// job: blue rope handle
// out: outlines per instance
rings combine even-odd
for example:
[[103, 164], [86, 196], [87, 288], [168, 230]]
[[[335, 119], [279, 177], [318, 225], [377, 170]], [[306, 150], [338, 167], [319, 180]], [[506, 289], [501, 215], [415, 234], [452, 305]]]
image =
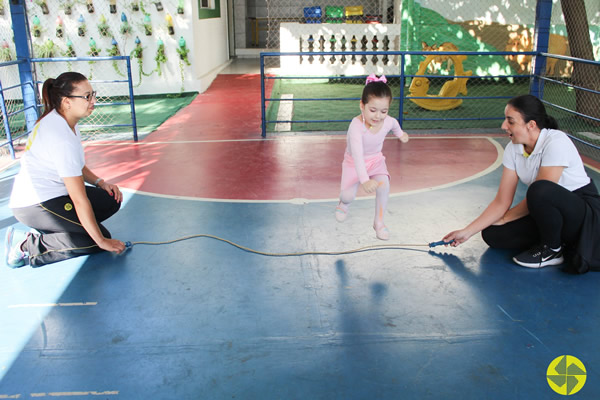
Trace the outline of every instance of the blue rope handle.
[[429, 248], [432, 248], [441, 245], [446, 245], [450, 244], [454, 242], [454, 240], [453, 240], [446, 242], [443, 240], [439, 240], [441, 241], [433, 242], [429, 243]]

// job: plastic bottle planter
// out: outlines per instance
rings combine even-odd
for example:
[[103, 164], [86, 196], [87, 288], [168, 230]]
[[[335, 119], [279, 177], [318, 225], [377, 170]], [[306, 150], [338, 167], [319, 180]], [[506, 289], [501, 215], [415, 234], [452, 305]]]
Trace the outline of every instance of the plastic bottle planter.
[[87, 9], [89, 13], [94, 13], [95, 9], [94, 10], [93, 0], [87, 0]]
[[187, 48], [185, 39], [181, 36], [178, 42], [178, 47], [177, 51], [180, 57], [181, 61], [186, 63], [188, 66], [191, 65], [188, 59], [187, 53], [188, 54], [189, 53], [189, 49]]
[[184, 14], [184, 2], [183, 0], [179, 0], [178, 6], [177, 9], [177, 14]]
[[34, 37], [40, 37], [41, 35], [41, 28], [40, 21], [37, 15], [34, 15], [32, 22], [33, 27], [32, 28]]
[[149, 14], [145, 14], [144, 19], [143, 25], [146, 37], [147, 36], [151, 36], [152, 34], [152, 27], [151, 23], [150, 16]]
[[110, 29], [106, 19], [103, 13], [100, 17], [100, 21], [98, 25], [97, 25], [100, 35], [104, 37], [109, 36], [110, 32]]
[[110, 0], [109, 9], [111, 14], [115, 14], [117, 13], [116, 0]]
[[65, 53], [65, 56], [68, 57], [76, 57], [76, 53], [73, 47], [73, 43], [69, 38], [66, 43], [67, 49]]
[[169, 35], [174, 35], [174, 30], [172, 16], [169, 14], [167, 14], [165, 18]]
[[61, 5], [60, 4], [60, 8], [64, 10], [65, 15], [70, 15], [72, 14], [72, 10], [74, 3], [74, 1], [70, 1], [70, 0], [68, 1], [63, 1]]
[[78, 27], [78, 36], [83, 37], [86, 35], [87, 28], [86, 27], [85, 21], [82, 15], [80, 15], [80, 16], [78, 19], [79, 26]]
[[134, 1], [130, 3], [131, 9], [131, 10], [135, 12], [140, 10], [140, 6], [138, 1]]
[[136, 35], [135, 43], [135, 47], [131, 54], [134, 58], [138, 59], [138, 60], [143, 58], [143, 49], [141, 45], [141, 40]]
[[88, 51], [88, 55], [93, 56], [91, 57], [96, 57], [99, 55], [99, 51], [97, 47], [97, 45], [94, 39], [92, 38], [91, 37], [89, 43], [90, 51]]
[[43, 14], [49, 14], [49, 10], [47, 5], [46, 0], [35, 0], [36, 4], [41, 8]]
[[161, 1], [155, 1], [154, 3], [157, 11], [163, 11], [163, 6]]
[[143, 48], [141, 44], [141, 40], [136, 36], [135, 43], [135, 47], [131, 53], [131, 56], [137, 60], [138, 65], [138, 69], [139, 83], [134, 87], [139, 87], [142, 82], [142, 76], [151, 76], [154, 71], [146, 74], [143, 70]]
[[122, 23], [120, 29], [121, 34], [125, 35], [131, 33], [132, 29], [131, 25], [129, 24], [126, 16], [124, 12], [122, 12], [121, 17], [121, 21]]
[[56, 22], [57, 23], [56, 30], [56, 37], [58, 38], [62, 38], [63, 36], [63, 22], [60, 16], [58, 16]]
[[[108, 54], [113, 57], [120, 56], [121, 54], [118, 46], [118, 42], [113, 38], [112, 37], [111, 44], [111, 48], [107, 50]], [[122, 77], [125, 77], [125, 74], [122, 73], [119, 68], [118, 62], [115, 60], [113, 60], [112, 63], [114, 69], [117, 74]]]
[[118, 42], [114, 39], [116, 38], [112, 38], [111, 42], [111, 46], [113, 46], [109, 49], [107, 49], [109, 56], [114, 56], [112, 57], [119, 56], [120, 56], [120, 52], [118, 46]]

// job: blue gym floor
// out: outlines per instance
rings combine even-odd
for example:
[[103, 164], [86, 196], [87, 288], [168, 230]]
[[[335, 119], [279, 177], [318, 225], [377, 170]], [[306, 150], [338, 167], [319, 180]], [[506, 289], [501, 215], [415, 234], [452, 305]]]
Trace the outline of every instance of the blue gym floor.
[[[394, 248], [342, 255], [268, 256], [253, 254], [212, 238], [197, 238], [164, 245], [136, 245], [124, 255], [99, 254], [37, 268], [0, 269], [0, 399], [58, 398], [88, 399], [559, 399], [546, 378], [549, 363], [561, 355], [573, 355], [584, 363], [588, 379], [574, 398], [600, 399], [600, 312], [600, 272], [573, 277], [554, 267], [530, 271], [511, 262], [512, 252], [489, 250], [478, 235], [458, 248], [426, 247], [451, 230], [463, 227], [482, 211], [495, 194], [502, 167], [456, 184], [392, 195], [386, 219]], [[211, 234], [260, 251], [276, 253], [311, 251], [335, 252], [379, 244], [371, 227], [374, 209], [373, 199], [358, 199], [352, 206], [349, 219], [341, 225], [334, 220], [334, 200], [310, 201], [248, 202], [183, 198], [126, 190], [126, 200], [120, 212], [105, 223], [115, 238], [133, 241], [164, 241], [198, 233]], [[1, 236], [11, 224], [21, 228], [6, 205], [17, 165], [0, 175]], [[599, 170], [589, 168], [590, 175], [600, 183]], [[202, 186], [202, 177], [186, 183]], [[443, 157], [431, 161], [438, 165], [446, 162]], [[153, 152], [142, 154], [152, 163]], [[503, 146], [507, 140], [495, 138]]]

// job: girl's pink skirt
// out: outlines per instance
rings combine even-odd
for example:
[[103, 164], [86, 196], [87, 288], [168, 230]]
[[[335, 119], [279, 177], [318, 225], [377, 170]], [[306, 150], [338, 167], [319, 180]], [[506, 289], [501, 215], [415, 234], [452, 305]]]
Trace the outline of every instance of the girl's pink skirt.
[[[342, 169], [341, 190], [345, 190], [360, 182], [359, 180], [352, 156], [348, 153], [345, 153], [342, 165]], [[381, 152], [365, 159], [365, 164], [369, 177], [372, 177], [376, 175], [387, 175], [389, 178], [389, 173], [385, 161], [385, 157]]]

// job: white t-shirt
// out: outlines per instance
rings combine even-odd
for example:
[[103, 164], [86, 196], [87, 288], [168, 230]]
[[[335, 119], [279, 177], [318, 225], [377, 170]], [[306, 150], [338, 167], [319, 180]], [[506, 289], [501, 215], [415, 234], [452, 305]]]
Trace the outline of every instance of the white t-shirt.
[[536, 180], [540, 166], [560, 166], [564, 167], [562, 174], [558, 182], [559, 185], [571, 191], [578, 189], [588, 184], [590, 180], [585, 171], [582, 160], [575, 146], [565, 133], [558, 130], [542, 129], [534, 149], [532, 153], [527, 157], [524, 154], [524, 145], [510, 143], [506, 146], [503, 158], [503, 165], [511, 170], [515, 170], [520, 180], [528, 186]]
[[54, 109], [38, 123], [30, 134], [27, 143], [27, 149], [21, 159], [21, 168], [15, 179], [9, 205], [12, 208], [26, 207], [68, 194], [62, 178], [69, 177], [81, 176], [85, 161], [83, 147], [81, 143], [81, 135], [77, 124], [73, 133], [66, 120]]

